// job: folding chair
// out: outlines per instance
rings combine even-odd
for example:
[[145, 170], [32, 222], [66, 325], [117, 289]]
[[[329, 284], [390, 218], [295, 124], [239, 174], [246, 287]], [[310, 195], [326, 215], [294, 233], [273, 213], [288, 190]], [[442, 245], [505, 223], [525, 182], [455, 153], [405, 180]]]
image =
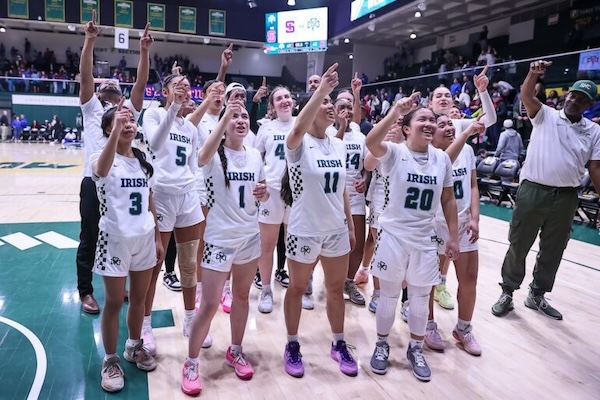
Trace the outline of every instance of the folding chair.
[[516, 160], [505, 160], [499, 164], [495, 171], [495, 175], [501, 179], [501, 192], [499, 196], [497, 205], [501, 205], [504, 200], [508, 200], [511, 204], [511, 206], [514, 206], [516, 198], [516, 194], [519, 187], [518, 176], [520, 169], [520, 163]]
[[494, 173], [500, 162], [499, 158], [491, 156], [486, 158], [477, 165], [476, 169], [478, 180], [478, 185], [480, 193], [480, 196], [489, 198], [492, 201], [499, 196], [493, 194], [501, 192], [501, 180], [495, 178]]

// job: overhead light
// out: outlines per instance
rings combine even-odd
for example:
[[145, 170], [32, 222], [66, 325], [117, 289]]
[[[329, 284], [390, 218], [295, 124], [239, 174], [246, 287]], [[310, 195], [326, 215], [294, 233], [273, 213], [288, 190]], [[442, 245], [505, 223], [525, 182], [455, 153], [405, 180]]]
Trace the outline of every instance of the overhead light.
[[353, 54], [349, 54], [348, 57], [349, 59], [353, 59], [353, 57], [354, 59]]
[[209, 44], [210, 42], [210, 38], [206, 37], [204, 38], [203, 39], [203, 43], [205, 44]]
[[416, 11], [414, 15], [415, 18], [420, 18], [422, 15], [423, 14], [419, 11]]
[[350, 43], [350, 39], [346, 37], [344, 40], [345, 41], [343, 42], [347, 44]]
[[414, 39], [413, 40], [417, 38], [417, 37], [416, 33], [413, 32], [409, 35], [410, 39]]
[[1, 26], [0, 28], [0, 32], [3, 33], [7, 32], [6, 31], [6, 27], [5, 26]]
[[289, 5], [287, 6], [294, 6], [296, 5], [296, 1], [294, 0], [288, 0], [287, 4]]
[[339, 45], [339, 39], [334, 39], [333, 44], [334, 45], [336, 46]]
[[372, 32], [376, 31], [375, 30], [375, 25], [374, 23], [370, 23], [368, 26], [368, 30]]
[[252, 0], [248, 0], [248, 2], [247, 3], [250, 8], [256, 8], [257, 6], [257, 5], [256, 1]]
[[427, 10], [427, 6], [425, 2], [423, 1], [419, 3], [418, 2], [417, 9], [420, 11], [425, 11]]

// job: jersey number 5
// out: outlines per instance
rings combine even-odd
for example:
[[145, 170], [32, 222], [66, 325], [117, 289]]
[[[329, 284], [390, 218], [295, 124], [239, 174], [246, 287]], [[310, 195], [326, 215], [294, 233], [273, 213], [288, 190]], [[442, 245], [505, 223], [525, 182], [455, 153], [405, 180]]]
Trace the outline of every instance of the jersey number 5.
[[142, 211], [142, 197], [141, 193], [137, 192], [135, 192], [130, 194], [131, 206], [129, 209], [129, 213], [132, 215], [140, 215]]
[[407, 196], [405, 202], [405, 208], [414, 209], [420, 209], [424, 211], [429, 211], [431, 208], [434, 194], [433, 190], [429, 189], [425, 189], [421, 191], [415, 187], [411, 187], [407, 189]]
[[178, 146], [176, 152], [176, 157], [177, 155], [175, 162], [177, 166], [182, 166], [186, 165], [187, 160], [187, 156], [185, 147], [181, 146]]

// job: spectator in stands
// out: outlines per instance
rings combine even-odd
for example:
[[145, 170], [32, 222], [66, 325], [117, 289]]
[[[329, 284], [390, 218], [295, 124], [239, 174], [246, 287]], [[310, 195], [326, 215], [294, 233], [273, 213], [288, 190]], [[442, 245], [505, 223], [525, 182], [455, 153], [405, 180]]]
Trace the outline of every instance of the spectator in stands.
[[8, 139], [8, 136], [10, 123], [7, 110], [4, 110], [1, 117], [0, 118], [0, 139], [4, 141]]
[[366, 106], [362, 105], [361, 108], [361, 119], [359, 124], [361, 132], [366, 136], [372, 130], [373, 126], [367, 119], [368, 113]]
[[127, 66], [127, 62], [124, 55], [123, 57], [122, 55], [122, 59], [119, 61], [118, 68], [122, 70], [125, 70]]
[[450, 87], [450, 91], [453, 98], [457, 98], [456, 97], [460, 92], [462, 88], [462, 86], [459, 78], [455, 78], [453, 79], [453, 83]]
[[13, 139], [16, 143], [20, 139], [22, 132], [23, 127], [22, 129], [20, 118], [17, 114], [17, 116], [14, 116], [14, 118], [12, 122], [13, 134]]
[[369, 107], [371, 111], [371, 117], [374, 118], [381, 113], [381, 103], [377, 95], [373, 94], [370, 96], [369, 103]]
[[486, 50], [488, 47], [488, 29], [485, 25], [482, 27], [482, 31], [480, 31], [478, 39], [479, 44], [482, 52]]
[[546, 100], [546, 103], [544, 104], [548, 105], [548, 106], [556, 109], [558, 105], [559, 97], [556, 90], [551, 90]]
[[509, 237], [510, 245], [502, 266], [502, 294], [492, 308], [492, 313], [499, 318], [506, 315], [514, 308], [513, 292], [521, 286], [526, 274], [526, 258], [538, 234], [540, 238], [538, 252], [528, 295], [524, 305], [552, 319], [562, 320], [562, 314], [548, 303], [544, 294], [552, 291], [559, 266], [569, 239], [574, 216], [578, 207], [578, 186], [587, 166], [593, 185], [600, 188], [600, 127], [582, 117], [583, 111], [592, 106], [597, 95], [597, 87], [594, 82], [586, 80], [576, 81], [566, 96], [564, 110], [558, 111], [542, 104], [535, 96], [535, 86], [538, 79], [552, 63], [541, 60], [532, 62], [521, 92], [521, 99], [534, 126], [526, 161], [520, 173], [520, 185], [510, 226]]
[[[519, 96], [518, 94], [513, 105], [513, 117], [516, 122], [516, 129], [520, 134], [526, 147], [527, 146], [532, 129], [532, 125], [526, 110], [525, 105], [521, 100], [520, 94]], [[521, 84], [521, 92], [523, 88]]]
[[404, 97], [406, 97], [406, 95], [403, 91], [403, 87], [401, 86], [400, 85], [398, 93], [395, 95], [394, 99], [394, 103], [398, 101]]
[[464, 116], [461, 110], [458, 106], [454, 106], [449, 110], [448, 117], [451, 119], [462, 119], [465, 117]]
[[471, 101], [470, 93], [470, 89], [463, 89], [461, 93], [458, 95], [457, 102], [464, 104], [465, 107], [469, 109]]
[[535, 96], [542, 104], [546, 104], [547, 98], [544, 88], [541, 82], [537, 82], [535, 85], [535, 93], [534, 91]]
[[501, 132], [495, 154], [501, 161], [508, 160], [519, 160], [524, 149], [522, 138], [518, 132], [513, 129], [513, 120], [507, 119], [503, 121], [504, 132]]
[[517, 66], [515, 60], [514, 60], [512, 55], [509, 55], [507, 60], [505, 61], [510, 62], [509, 64], [505, 66], [508, 81], [513, 85], [515, 84], [516, 77], [517, 71]]
[[599, 96], [593, 106], [586, 110], [583, 115], [584, 117], [589, 119], [596, 123], [600, 123], [600, 98]]
[[475, 88], [474, 84], [472, 80], [472, 74], [471, 76], [467, 75], [463, 75], [463, 84], [461, 89], [461, 93], [462, 92], [468, 91], [468, 93], [473, 93], [475, 92]]
[[24, 114], [21, 114], [20, 117], [21, 126], [22, 130], [26, 130], [24, 129], [28, 127], [28, 122]]
[[388, 96], [387, 92], [384, 92], [381, 103], [381, 115], [384, 116], [386, 115], [390, 108], [390, 101], [388, 100]]
[[321, 77], [318, 75], [313, 75], [309, 77], [308, 82], [308, 92], [314, 92], [319, 86], [321, 81]]
[[59, 115], [54, 115], [51, 124], [50, 123], [51, 129], [51, 134], [56, 144], [57, 143], [61, 143], [64, 138], [64, 125], [58, 116]]

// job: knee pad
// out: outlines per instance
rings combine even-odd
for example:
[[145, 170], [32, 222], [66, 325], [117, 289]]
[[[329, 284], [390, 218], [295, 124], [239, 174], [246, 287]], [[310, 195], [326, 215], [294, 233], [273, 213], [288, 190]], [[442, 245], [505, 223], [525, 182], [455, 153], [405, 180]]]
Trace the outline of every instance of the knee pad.
[[417, 287], [409, 285], [408, 291], [409, 309], [409, 314], [408, 323], [410, 332], [421, 337], [425, 334], [429, 309], [429, 299], [431, 287]]
[[197, 253], [199, 245], [199, 239], [176, 244], [177, 249], [178, 263], [180, 271], [181, 281], [182, 288], [192, 288], [196, 286], [197, 281], [196, 277], [197, 263]]

